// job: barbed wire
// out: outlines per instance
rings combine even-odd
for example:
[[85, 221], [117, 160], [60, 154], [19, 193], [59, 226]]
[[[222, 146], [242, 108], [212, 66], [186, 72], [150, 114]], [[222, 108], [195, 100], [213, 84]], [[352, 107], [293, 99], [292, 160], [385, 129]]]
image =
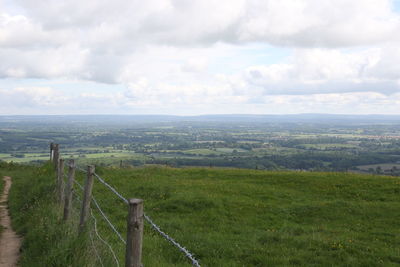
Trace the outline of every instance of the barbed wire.
[[74, 180], [74, 182], [77, 186], [78, 184], [78, 186], [83, 192], [84, 188], [83, 187], [78, 181]]
[[[96, 235], [109, 249], [113, 257], [116, 262], [117, 266], [119, 267], [119, 262], [114, 251], [109, 243], [104, 240], [98, 232], [97, 227], [97, 220], [93, 214], [92, 210], [90, 210], [91, 217], [93, 218], [94, 226], [94, 231]], [[81, 202], [81, 200], [79, 196], [77, 195], [75, 191], [73, 191], [74, 194], [78, 201]], [[96, 254], [98, 254], [98, 253], [95, 247], [92, 238], [92, 243]], [[100, 256], [98, 257], [100, 261], [102, 266], [104, 267], [104, 266], [100, 257]], [[77, 182], [76, 182], [78, 185], [83, 191], [83, 187]], [[91, 235], [91, 232], [88, 233]]]
[[[101, 177], [96, 173], [93, 173], [96, 178], [104, 185], [108, 188], [117, 196], [123, 201], [127, 204], [128, 204], [128, 200], [124, 197], [114, 188], [109, 184]], [[76, 167], [78, 170], [86, 173], [88, 172], [82, 168], [78, 167]]]
[[[102, 266], [104, 267], [104, 265], [100, 256], [94, 243], [94, 241], [92, 231], [89, 231], [89, 235], [93, 249], [95, 252], [96, 257], [99, 261], [101, 265]], [[75, 196], [77, 201], [80, 202], [81, 202], [81, 201], [80, 197], [76, 194], [77, 193], [73, 191], [73, 193]]]
[[84, 169], [80, 167], [76, 166], [75, 168], [80, 171], [85, 172], [83, 173], [87, 173], [88, 172]]
[[104, 265], [100, 256], [94, 243], [94, 241], [92, 231], [89, 231], [89, 238], [90, 236], [92, 246], [96, 256], [99, 261], [101, 265], [102, 266], [104, 267]]
[[124, 197], [115, 189], [101, 178], [98, 174], [94, 173], [94, 176], [103, 184], [107, 187], [116, 195], [127, 204], [128, 204], [128, 200]]
[[93, 218], [94, 222], [94, 229], [97, 236], [110, 250], [115, 261], [118, 267], [120, 266], [119, 263], [118, 258], [117, 258], [115, 253], [110, 244], [105, 241], [100, 235], [97, 230], [97, 221], [94, 215], [93, 214], [92, 210], [90, 210], [91, 216]]
[[[152, 228], [162, 236], [168, 241], [176, 247], [183, 253], [184, 253], [187, 258], [191, 260], [192, 264], [197, 267], [201, 267], [198, 260], [194, 257], [193, 253], [192, 253], [180, 244], [167, 234], [161, 230], [161, 228], [151, 220], [151, 218], [145, 214], [144, 215], [145, 220], [150, 224]], [[107, 217], [102, 210], [93, 196], [92, 197], [93, 202], [103, 217], [108, 223], [109, 225], [114, 231], [122, 242], [126, 245], [126, 241], [122, 237], [115, 227]], [[116, 195], [127, 204], [130, 202], [124, 197], [115, 189], [101, 178], [98, 174], [94, 173], [94, 175], [98, 180], [112, 191]], [[82, 190], [83, 190], [83, 186], [79, 184], [79, 183], [75, 181]], [[76, 168], [86, 173], [88, 172], [78, 167]]]
[[112, 223], [105, 214], [96, 200], [92, 195], [92, 200], [95, 205], [103, 217], [107, 222], [112, 229], [119, 238], [125, 245], [126, 243], [126, 241], [124, 239], [113, 224]]
[[[117, 235], [120, 240], [125, 244], [126, 244], [126, 242], [116, 228], [105, 214], [103, 210], [101, 208], [96, 199], [92, 195], [92, 200], [96, 207], [99, 211], [100, 213], [112, 229]], [[75, 182], [81, 190], [84, 190], [82, 185], [79, 182], [75, 181]]]
[[160, 227], [153, 222], [150, 217], [145, 214], [144, 213], [144, 217], [147, 222], [151, 225], [154, 230], [155, 230], [166, 239], [170, 242], [182, 252], [186, 255], [185, 256], [191, 260], [194, 266], [199, 267], [201, 267], [198, 261], [199, 260], [196, 260], [192, 253], [191, 253], [184, 247], [177, 242], [171, 237], [160, 229]]

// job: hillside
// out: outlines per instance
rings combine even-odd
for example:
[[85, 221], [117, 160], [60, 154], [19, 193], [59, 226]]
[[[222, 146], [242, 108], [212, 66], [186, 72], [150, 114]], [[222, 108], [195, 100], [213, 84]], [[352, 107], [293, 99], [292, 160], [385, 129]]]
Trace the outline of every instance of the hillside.
[[[0, 194], [2, 194], [4, 185], [4, 182], [1, 176], [0, 179]], [[0, 225], [0, 235], [3, 230], [3, 227], [4, 226]], [[2, 204], [1, 202], [0, 205]]]
[[[249, 170], [192, 168], [185, 169], [148, 167], [144, 168], [115, 169], [97, 168], [96, 172], [126, 197], [144, 198], [146, 212], [162, 229], [195, 254], [203, 266], [324, 266], [333, 265], [362, 266], [394, 266], [400, 263], [400, 255], [398, 249], [400, 242], [400, 231], [398, 225], [400, 218], [400, 182], [398, 178], [340, 173], [284, 172], [253, 171]], [[88, 241], [83, 238], [77, 240], [74, 225], [57, 225], [61, 217], [60, 207], [51, 203], [54, 183], [54, 174], [50, 166], [38, 168], [2, 164], [0, 175], [13, 175], [14, 185], [11, 194], [11, 210], [17, 230], [26, 236], [22, 256], [22, 266], [61, 266], [83, 264], [90, 266], [98, 264], [92, 250], [83, 248]], [[191, 266], [177, 249], [163, 239], [146, 225], [144, 235], [143, 262], [145, 266]], [[126, 208], [109, 190], [95, 182], [94, 195], [124, 237], [126, 227]], [[124, 247], [97, 215], [99, 223], [99, 230], [116, 251], [122, 263]], [[61, 232], [69, 238], [60, 238], [55, 234]], [[80, 173], [78, 179], [82, 184], [84, 174]], [[104, 248], [103, 257], [111, 258]]]

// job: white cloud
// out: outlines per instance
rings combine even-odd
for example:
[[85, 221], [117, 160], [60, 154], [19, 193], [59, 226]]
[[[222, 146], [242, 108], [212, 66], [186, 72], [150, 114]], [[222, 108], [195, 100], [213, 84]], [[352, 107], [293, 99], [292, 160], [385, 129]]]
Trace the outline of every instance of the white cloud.
[[16, 107], [23, 108], [27, 107], [31, 108], [35, 108], [45, 106], [57, 107], [61, 103], [62, 103], [67, 99], [63, 96], [59, 96], [56, 91], [48, 87], [29, 87], [21, 88], [23, 87], [18, 87], [11, 90], [5, 90], [0, 89], [0, 103], [3, 109], [4, 108]]
[[391, 11], [391, 1], [369, 0], [357, 0], [353, 1], [341, 0], [332, 1], [328, 0], [302, 0], [298, 1], [284, 0], [280, 1], [249, 1], [251, 7], [247, 9], [247, 16], [244, 21], [240, 26], [241, 32], [241, 39], [245, 41], [250, 40], [258, 41], [262, 40], [280, 45], [324, 47], [363, 45], [391, 41], [399, 29], [399, 16]]
[[[69, 95], [50, 88], [32, 87], [30, 88], [16, 88], [9, 90], [0, 90], [0, 114], [7, 114], [62, 114], [92, 114], [94, 109], [104, 114], [122, 113], [126, 114], [132, 112], [154, 114], [156, 109], [159, 113], [172, 114], [206, 114], [211, 109], [216, 113], [224, 114], [229, 113], [243, 113], [244, 108], [247, 113], [259, 114], [264, 113], [278, 114], [283, 113], [311, 113], [315, 112], [322, 113], [362, 113], [398, 114], [398, 106], [400, 102], [400, 92], [389, 96], [374, 92], [340, 93], [300, 95], [269, 95], [259, 96], [252, 100], [249, 96], [219, 95], [220, 99], [213, 97], [215, 93], [211, 87], [208, 95], [206, 92], [200, 100], [197, 93], [180, 95], [181, 89], [175, 88], [174, 98], [172, 101], [164, 98], [150, 96], [137, 99], [122, 93], [100, 93], [92, 92]], [[178, 113], [176, 109], [178, 103], [181, 107]]]
[[[399, 15], [391, 11], [391, 0], [338, 0], [333, 2], [329, 0], [224, 0], [216, 2], [211, 0], [200, 0], [192, 1], [170, 0], [128, 1], [124, 0], [108, 1], [87, 0], [83, 2], [76, 0], [19, 0], [15, 2], [24, 11], [24, 15], [10, 15], [3, 11], [0, 16], [0, 76], [10, 77], [72, 77], [102, 82], [117, 82], [128, 65], [136, 63], [127, 59], [134, 58], [149, 46], [156, 50], [165, 46], [176, 47], [181, 51], [175, 51], [174, 56], [192, 47], [207, 45], [212, 47], [220, 42], [237, 44], [251, 42], [260, 42], [295, 47], [341, 47], [392, 42], [398, 42], [397, 34], [400, 30]], [[180, 69], [187, 71], [204, 71], [206, 63], [192, 55]], [[18, 59], [10, 64], [9, 54]], [[51, 71], [46, 69], [49, 64], [53, 66]], [[34, 60], [36, 67], [31, 66]], [[76, 59], [73, 64], [71, 58]]]
[[398, 49], [390, 46], [382, 48], [372, 48], [351, 53], [338, 50], [326, 49], [300, 49], [296, 51], [289, 61], [289, 63], [281, 63], [249, 67], [244, 74], [244, 79], [250, 86], [263, 88], [265, 94], [308, 94], [323, 93], [346, 92], [369, 91], [391, 94], [400, 91], [400, 87], [398, 81], [400, 78], [400, 70], [396, 62], [400, 59]]
[[[0, 78], [19, 78], [66, 79], [79, 82], [86, 80], [102, 83], [126, 85], [126, 90], [106, 93], [82, 92], [81, 98], [94, 100], [87, 108], [96, 111], [98, 107], [107, 103], [116, 110], [118, 105], [131, 108], [135, 106], [148, 107], [161, 104], [173, 108], [188, 106], [209, 105], [208, 112], [218, 111], [224, 104], [243, 105], [243, 112], [252, 111], [246, 105], [269, 105], [276, 108], [280, 105], [292, 105], [294, 100], [305, 97], [302, 101], [305, 110], [310, 109], [308, 102], [322, 109], [317, 103], [325, 103], [325, 95], [331, 100], [349, 105], [355, 101], [350, 96], [356, 96], [359, 103], [363, 97], [372, 100], [364, 105], [381, 102], [380, 98], [372, 95], [396, 95], [400, 89], [400, 51], [399, 46], [400, 16], [392, 10], [392, 0], [221, 0], [217, 2], [213, 0], [150, 0], [146, 1], [109, 0], [17, 0], [0, 6]], [[251, 52], [242, 50], [250, 47], [255, 43], [266, 46], [284, 47], [289, 55], [285, 59], [263, 60], [252, 57], [255, 63], [250, 63], [243, 60]], [[5, 99], [11, 99], [9, 94], [26, 96], [26, 103], [45, 102], [44, 94], [54, 98], [53, 89], [44, 93], [37, 89], [30, 91], [11, 89], [11, 92], [0, 91], [1, 96]], [[37, 92], [39, 98], [32, 97], [33, 92]]]
[[10, 48], [4, 49], [0, 49], [0, 77], [9, 77], [24, 78], [28, 77], [41, 78], [64, 77], [69, 78], [75, 78], [84, 77], [85, 71], [84, 65], [86, 60], [87, 52], [86, 50], [82, 50], [78, 45], [68, 44], [56, 48], [46, 49], [39, 49], [19, 51], [19, 50]]
[[185, 62], [185, 64], [181, 66], [182, 71], [187, 72], [202, 72], [206, 70], [207, 66], [207, 60], [204, 58], [197, 58], [193, 57]]
[[76, 0], [61, 0], [57, 1], [43, 0], [18, 0], [19, 4], [26, 9], [26, 13], [36, 21], [40, 22], [46, 30], [56, 30], [70, 28], [78, 28], [89, 33], [103, 32], [128, 39], [129, 43], [152, 42], [158, 42], [176, 44], [196, 44], [200, 42], [209, 42], [225, 41], [229, 42], [264, 41], [271, 42], [276, 44], [314, 46], [342, 46], [381, 42], [392, 38], [394, 33], [399, 29], [399, 18], [392, 10], [392, 2], [388, 0], [338, 0], [334, 1], [328, 0], [221, 0], [217, 3], [212, 0], [198, 0], [192, 1], [170, 0], [128, 1], [124, 0], [106, 1], [88, 0], [83, 2]]

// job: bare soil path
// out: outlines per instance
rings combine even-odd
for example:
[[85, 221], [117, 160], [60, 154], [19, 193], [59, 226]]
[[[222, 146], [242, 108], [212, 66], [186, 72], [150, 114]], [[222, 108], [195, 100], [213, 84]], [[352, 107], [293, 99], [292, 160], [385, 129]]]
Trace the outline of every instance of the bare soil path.
[[11, 229], [11, 220], [8, 211], [7, 203], [9, 191], [11, 186], [11, 177], [5, 176], [3, 179], [5, 183], [3, 193], [0, 198], [0, 226], [3, 228], [0, 234], [0, 267], [13, 267], [17, 266], [18, 259], [19, 255], [19, 251], [21, 243], [21, 238], [17, 236], [15, 232]]

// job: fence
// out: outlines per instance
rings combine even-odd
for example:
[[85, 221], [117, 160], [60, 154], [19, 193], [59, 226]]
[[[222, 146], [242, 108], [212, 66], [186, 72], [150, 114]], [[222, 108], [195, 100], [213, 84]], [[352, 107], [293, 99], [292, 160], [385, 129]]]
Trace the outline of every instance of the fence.
[[[98, 231], [96, 218], [93, 214], [91, 207], [92, 202], [99, 213], [118, 238], [125, 246], [125, 267], [138, 267], [142, 266], [141, 260], [142, 256], [143, 225], [145, 220], [150, 225], [152, 229], [158, 233], [183, 253], [193, 266], [200, 267], [199, 262], [192, 253], [163, 231], [151, 218], [144, 213], [143, 206], [143, 200], [134, 198], [128, 199], [123, 196], [113, 187], [95, 172], [95, 167], [91, 165], [87, 166], [87, 170], [77, 167], [74, 160], [70, 159], [68, 163], [68, 174], [64, 174], [64, 167], [65, 163], [63, 158], [61, 158], [58, 144], [50, 143], [50, 159], [53, 163], [56, 171], [56, 185], [57, 198], [60, 203], [64, 205], [63, 214], [63, 220], [68, 222], [72, 208], [73, 194], [81, 205], [79, 219], [79, 233], [83, 233], [86, 229], [89, 216], [94, 219], [94, 232], [98, 239], [108, 247], [115, 261], [117, 267], [121, 265], [111, 245], [106, 242], [101, 236]], [[93, 185], [95, 180], [107, 188], [123, 202], [127, 205], [127, 234], [125, 240], [105, 213], [92, 193]], [[85, 184], [81, 185], [75, 178], [76, 169], [86, 174]], [[104, 266], [101, 257], [95, 247], [92, 233], [90, 232], [90, 238], [97, 258], [102, 266]], [[78, 188], [82, 194], [82, 199], [74, 190], [74, 185]]]

